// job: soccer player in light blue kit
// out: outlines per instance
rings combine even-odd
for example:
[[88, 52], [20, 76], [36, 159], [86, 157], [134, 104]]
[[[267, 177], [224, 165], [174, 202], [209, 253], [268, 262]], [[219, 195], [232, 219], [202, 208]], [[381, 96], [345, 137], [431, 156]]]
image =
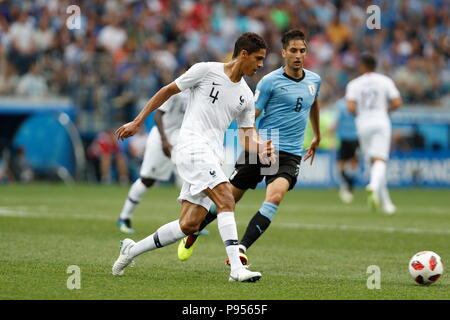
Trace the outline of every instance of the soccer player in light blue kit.
[[[306, 127], [309, 117], [315, 135], [304, 157], [304, 161], [310, 158], [312, 163], [321, 138], [319, 124], [319, 112], [318, 95], [321, 82], [320, 76], [303, 68], [304, 61], [307, 51], [306, 37], [302, 31], [294, 29], [284, 33], [282, 40], [282, 55], [285, 61], [285, 66], [273, 71], [261, 79], [255, 92], [256, 118], [262, 113], [262, 118], [259, 124], [259, 129], [266, 129], [269, 135], [277, 130], [279, 135], [279, 143], [276, 149], [278, 156], [278, 170], [272, 174], [264, 174], [262, 170], [264, 166], [259, 161], [252, 163], [250, 155], [244, 152], [240, 155], [230, 179], [232, 193], [237, 203], [248, 189], [254, 189], [265, 177], [266, 187], [266, 195], [261, 207], [249, 222], [245, 233], [239, 245], [241, 260], [243, 264], [249, 263], [245, 252], [267, 229], [273, 219], [286, 192], [294, 187], [297, 181], [301, 159], [304, 152], [303, 146]], [[198, 236], [194, 234], [183, 239], [180, 243], [178, 249], [178, 256], [180, 260], [187, 260], [191, 255]], [[200, 226], [200, 230], [216, 218], [212, 207]]]
[[343, 98], [336, 102], [335, 106], [336, 110], [336, 117], [335, 124], [333, 127], [339, 144], [339, 148], [337, 154], [337, 166], [341, 181], [340, 185], [339, 196], [344, 203], [351, 203], [353, 200], [353, 190], [358, 161], [357, 151], [359, 146], [358, 138], [355, 121], [355, 116], [347, 110], [347, 105], [346, 100]]

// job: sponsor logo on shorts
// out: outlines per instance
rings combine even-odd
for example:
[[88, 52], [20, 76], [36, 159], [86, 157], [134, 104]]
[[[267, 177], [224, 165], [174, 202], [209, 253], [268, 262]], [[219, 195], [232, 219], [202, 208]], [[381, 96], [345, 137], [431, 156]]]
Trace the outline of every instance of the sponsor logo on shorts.
[[235, 169], [229, 178], [229, 180], [231, 180], [235, 177], [238, 172], [239, 171]]

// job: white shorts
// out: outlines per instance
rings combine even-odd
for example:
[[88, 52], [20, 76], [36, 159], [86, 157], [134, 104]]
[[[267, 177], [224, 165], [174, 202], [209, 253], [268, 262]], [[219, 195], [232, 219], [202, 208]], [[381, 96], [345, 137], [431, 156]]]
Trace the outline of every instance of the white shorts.
[[179, 202], [186, 200], [192, 203], [203, 206], [208, 211], [213, 202], [203, 191], [208, 188], [212, 189], [221, 183], [229, 181], [222, 169], [221, 162], [208, 146], [200, 143], [193, 143], [185, 146], [177, 145], [176, 150], [176, 162], [179, 175], [184, 180], [178, 199]]
[[[162, 144], [160, 134], [156, 126], [151, 130], [151, 131], [147, 139], [145, 151], [143, 160], [140, 171], [140, 176], [144, 178], [149, 178], [161, 181], [166, 181], [170, 179], [172, 173], [176, 173], [176, 168], [174, 162], [169, 158], [165, 155], [162, 149]], [[171, 139], [168, 140], [172, 143]]]
[[359, 138], [359, 141], [362, 153], [368, 158], [379, 158], [383, 159], [387, 161], [389, 158], [390, 147], [391, 141], [391, 127], [390, 123], [380, 123], [370, 124], [366, 123], [363, 125], [357, 125], [357, 129]]

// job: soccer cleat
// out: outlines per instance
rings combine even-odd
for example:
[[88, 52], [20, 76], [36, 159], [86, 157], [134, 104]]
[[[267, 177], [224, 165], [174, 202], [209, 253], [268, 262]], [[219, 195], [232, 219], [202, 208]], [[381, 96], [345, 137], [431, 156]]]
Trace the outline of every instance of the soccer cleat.
[[[243, 266], [248, 265], [248, 258], [245, 253], [239, 252], [239, 257]], [[229, 258], [226, 258], [226, 259], [225, 263], [230, 266]]]
[[120, 243], [120, 251], [118, 259], [114, 262], [112, 269], [112, 274], [115, 275], [121, 275], [124, 273], [124, 269], [129, 265], [134, 263], [133, 259], [129, 256], [129, 250], [134, 246], [135, 242], [132, 240], [127, 238], [127, 239], [122, 240]]
[[349, 190], [344, 187], [341, 187], [339, 191], [339, 195], [342, 202], [346, 204], [348, 204], [352, 202], [353, 200], [353, 195]]
[[366, 188], [367, 194], [367, 200], [368, 206], [371, 211], [378, 211], [379, 207], [379, 202], [378, 195], [369, 187]]
[[184, 237], [180, 242], [178, 248], [178, 256], [179, 260], [184, 261], [188, 260], [192, 254], [196, 243], [197, 243], [198, 239], [198, 237], [196, 237], [196, 238], [189, 248], [185, 248], [186, 242], [189, 236], [186, 237]]
[[131, 227], [131, 223], [130, 219], [119, 219], [117, 222], [119, 229], [122, 233], [129, 234], [131, 234], [135, 232], [136, 231], [132, 228]]
[[387, 205], [383, 207], [383, 213], [388, 214], [386, 215], [391, 215], [395, 214], [397, 209], [396, 208], [393, 204], [389, 204], [391, 205]]
[[255, 282], [259, 280], [262, 276], [260, 272], [253, 272], [249, 270], [248, 270], [246, 266], [244, 266], [236, 271], [234, 274], [230, 273], [229, 281], [232, 282]]

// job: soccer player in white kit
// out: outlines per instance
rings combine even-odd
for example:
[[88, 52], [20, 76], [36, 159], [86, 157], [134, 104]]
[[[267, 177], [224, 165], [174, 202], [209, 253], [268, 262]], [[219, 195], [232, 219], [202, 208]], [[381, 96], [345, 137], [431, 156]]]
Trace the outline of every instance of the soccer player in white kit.
[[131, 225], [131, 219], [135, 209], [148, 189], [157, 181], [166, 181], [170, 179], [172, 173], [176, 173], [176, 167], [173, 160], [171, 162], [172, 149], [176, 145], [178, 138], [179, 130], [181, 126], [189, 98], [189, 91], [187, 90], [172, 96], [155, 112], [155, 125], [150, 132], [147, 139], [144, 156], [140, 170], [140, 177], [132, 184], [117, 222], [120, 231], [127, 234], [135, 233]]
[[374, 72], [376, 68], [376, 60], [371, 54], [363, 54], [361, 57], [360, 68], [362, 75], [349, 82], [346, 89], [346, 93], [347, 107], [349, 111], [356, 114], [355, 120], [361, 149], [366, 158], [370, 159], [371, 168], [370, 171], [370, 181], [367, 187], [368, 195], [368, 203], [373, 209], [377, 209], [381, 206], [382, 211], [387, 214], [392, 214], [396, 212], [396, 208], [391, 201], [387, 187], [386, 171], [386, 167], [389, 156], [391, 137], [391, 122], [389, 118], [389, 113], [401, 107], [402, 101], [400, 94], [393, 81], [387, 76]]
[[180, 131], [179, 138], [175, 152], [175, 161], [180, 175], [184, 182], [178, 199], [183, 204], [179, 219], [163, 225], [148, 237], [138, 242], [125, 238], [121, 243], [120, 253], [112, 268], [113, 275], [121, 275], [135, 257], [145, 252], [168, 245], [198, 231], [213, 201], [217, 207], [218, 217], [218, 228], [231, 264], [230, 281], [251, 282], [259, 280], [262, 275], [258, 272], [252, 272], [242, 265], [239, 257], [238, 236], [234, 215], [235, 203], [228, 178], [222, 170], [224, 133], [233, 120], [237, 120], [241, 135], [245, 137], [243, 147], [247, 151], [266, 155], [273, 160], [273, 147], [270, 141], [262, 141], [254, 128], [255, 109], [252, 92], [244, 80], [243, 75], [253, 76], [262, 65], [266, 54], [266, 44], [260, 36], [254, 33], [243, 33], [236, 42], [232, 61], [227, 63], [209, 62], [197, 63], [173, 82], [159, 90], [157, 94], [151, 98], [138, 116], [132, 121], [119, 128], [116, 132], [118, 139], [122, 140], [136, 133], [146, 117], [165, 102], [169, 97], [181, 91], [190, 89], [190, 98]]

